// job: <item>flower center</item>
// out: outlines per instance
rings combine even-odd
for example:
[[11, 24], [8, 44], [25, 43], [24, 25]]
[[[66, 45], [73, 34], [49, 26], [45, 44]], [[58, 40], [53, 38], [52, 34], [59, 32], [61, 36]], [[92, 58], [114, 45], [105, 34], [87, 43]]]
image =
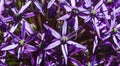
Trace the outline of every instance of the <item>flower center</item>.
[[19, 41], [20, 45], [23, 45], [25, 42], [25, 40], [23, 39]]
[[65, 42], [66, 41], [68, 40], [67, 36], [62, 36], [61, 40]]
[[119, 29], [115, 28], [114, 27], [113, 32], [117, 32], [118, 30]]
[[107, 0], [107, 3], [111, 3], [113, 1], [111, 0]]
[[79, 12], [79, 10], [77, 9], [72, 9], [72, 13], [75, 15], [77, 15]]
[[94, 16], [95, 14], [96, 16], [97, 12], [96, 10], [92, 10], [91, 12]]

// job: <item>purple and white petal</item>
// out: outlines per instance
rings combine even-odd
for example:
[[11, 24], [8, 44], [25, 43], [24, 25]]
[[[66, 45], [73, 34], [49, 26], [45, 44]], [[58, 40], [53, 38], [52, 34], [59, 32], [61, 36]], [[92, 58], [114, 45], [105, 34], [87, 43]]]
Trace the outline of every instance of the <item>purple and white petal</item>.
[[48, 9], [54, 4], [55, 0], [50, 0], [50, 1], [47, 6]]
[[25, 23], [24, 21], [21, 27], [21, 33], [22, 39], [25, 39], [25, 30], [26, 32], [25, 27]]
[[66, 35], [67, 31], [67, 21], [65, 19], [62, 27], [62, 34], [63, 36]]
[[75, 19], [74, 28], [75, 32], [78, 28], [78, 17], [76, 16]]
[[114, 42], [118, 47], [120, 50], [120, 46], [115, 35], [113, 35], [113, 40]]
[[64, 5], [65, 10], [68, 12], [72, 11], [72, 8], [69, 6]]
[[76, 1], [74, 0], [70, 0], [72, 7], [75, 7], [76, 5]]
[[92, 20], [95, 27], [95, 29], [99, 37], [100, 38], [101, 38], [100, 33], [99, 27], [97, 26], [97, 22], [98, 22], [97, 18], [93, 19]]
[[54, 37], [60, 39], [61, 37], [59, 33], [50, 27], [44, 24], [44, 27], [47, 29], [49, 29]]
[[70, 41], [71, 40], [67, 41], [67, 43], [74, 46], [78, 48], [85, 49], [87, 48], [81, 44], [77, 43], [78, 42]]
[[1, 51], [7, 51], [15, 49], [18, 45], [19, 44], [13, 44], [9, 45], [1, 49]]
[[37, 1], [34, 1], [34, 3], [39, 10], [41, 14], [42, 13], [43, 16], [44, 14], [42, 8], [40, 5], [41, 4]]
[[56, 41], [48, 45], [45, 49], [46, 50], [48, 50], [56, 47], [60, 45], [61, 43], [61, 41], [59, 40]]
[[31, 34], [33, 34], [33, 29], [29, 23], [24, 19], [22, 19], [21, 22], [22, 25], [24, 21], [25, 23], [25, 27], [26, 31], [27, 31]]
[[19, 11], [18, 14], [24, 13], [22, 12], [26, 10], [24, 9], [27, 9], [29, 5], [30, 5], [32, 1], [27, 1], [29, 2], [25, 2], [27, 3], [23, 6], [22, 7]]
[[3, 13], [5, 8], [4, 7], [4, 2], [5, 4], [4, 0], [1, 0], [0, 3], [0, 15]]
[[91, 7], [92, 5], [92, 4], [91, 0], [84, 0], [85, 2], [85, 6], [87, 7]]
[[66, 50], [64, 45], [61, 45], [62, 52], [64, 57], [65, 63], [67, 65], [68, 58], [67, 57], [67, 53], [65, 52]]
[[77, 60], [73, 58], [70, 58], [70, 61], [74, 64], [72, 65], [79, 66], [85, 66], [81, 64], [80, 61]]
[[56, 20], [66, 20], [67, 19], [72, 15], [68, 13], [69, 14], [66, 14]]
[[41, 51], [37, 57], [36, 64], [39, 65], [42, 61], [43, 53]]
[[97, 4], [94, 9], [96, 10], [100, 8], [103, 3], [103, 0], [100, 0]]
[[25, 44], [25, 46], [26, 48], [24, 52], [27, 53], [28, 52], [32, 52], [37, 51], [37, 48], [31, 45], [27, 44]]
[[96, 47], [98, 43], [98, 40], [96, 35], [95, 37], [93, 49], [93, 54], [95, 51]]

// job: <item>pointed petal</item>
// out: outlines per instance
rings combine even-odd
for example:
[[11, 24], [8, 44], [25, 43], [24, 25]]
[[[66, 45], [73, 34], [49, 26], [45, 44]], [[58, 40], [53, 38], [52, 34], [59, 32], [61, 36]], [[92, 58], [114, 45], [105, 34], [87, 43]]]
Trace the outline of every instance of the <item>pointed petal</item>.
[[82, 7], [78, 7], [78, 10], [83, 13], [86, 14], [90, 14], [90, 11]]
[[37, 59], [36, 64], [39, 65], [42, 61], [43, 53], [41, 51], [37, 57]]
[[19, 45], [17, 44], [11, 44], [13, 45], [9, 45], [1, 49], [1, 51], [6, 51], [14, 49]]
[[79, 61], [73, 58], [70, 58], [70, 61], [76, 66], [83, 66]]
[[21, 27], [21, 33], [22, 39], [25, 39], [25, 23], [24, 21]]
[[36, 15], [34, 12], [29, 12], [31, 13], [27, 13], [23, 15], [24, 18], [28, 18], [33, 17]]
[[97, 35], [96, 37], [95, 35], [94, 45], [93, 50], [93, 54], [95, 51], [96, 47], [98, 43]]
[[120, 46], [118, 42], [116, 37], [115, 36], [114, 34], [113, 36], [113, 40], [114, 42], [118, 47], [120, 50]]
[[4, 0], [1, 0], [0, 3], [0, 16], [4, 11]]
[[53, 36], [59, 39], [60, 38], [61, 38], [60, 34], [50, 27], [44, 24], [44, 26], [45, 28], [50, 30]]
[[96, 10], [101, 7], [102, 3], [103, 5], [103, 0], [100, 0], [97, 4], [94, 9]]
[[18, 12], [18, 10], [15, 6], [14, 8], [11, 8], [12, 12], [15, 14], [19, 13]]
[[50, 0], [50, 2], [49, 2], [47, 7], [48, 9], [54, 4], [55, 0]]
[[110, 15], [108, 15], [108, 10], [105, 4], [104, 5], [103, 3], [102, 8], [104, 12], [102, 13], [104, 13], [106, 18], [109, 19], [110, 19]]
[[65, 15], [57, 19], [58, 20], [64, 20], [68, 19], [71, 15], [69, 14], [65, 14]]
[[87, 16], [84, 21], [86, 23], [90, 21], [91, 19], [91, 17], [89, 16]]
[[75, 7], [76, 5], [76, 4], [75, 0], [70, 0], [72, 6]]
[[11, 16], [10, 16], [0, 19], [4, 22], [9, 22], [14, 20], [15, 19]]
[[120, 24], [119, 24], [114, 28], [120, 28]]
[[18, 25], [19, 24], [15, 24], [11, 27], [10, 32], [13, 33], [15, 31]]
[[68, 21], [64, 20], [64, 23], [62, 27], [62, 35], [66, 35], [67, 31], [67, 22]]
[[23, 5], [21, 9], [20, 9], [18, 14], [24, 13], [22, 12], [25, 11], [26, 8], [30, 5], [32, 1], [28, 1], [24, 6]]
[[95, 27], [97, 33], [99, 37], [100, 39], [101, 37], [100, 36], [100, 32], [99, 28], [96, 24], [98, 21], [96, 17], [94, 20], [93, 18], [93, 23]]
[[60, 45], [61, 44], [60, 40], [58, 40], [54, 42], [48, 45], [49, 46], [44, 49], [47, 50], [48, 50], [56, 47]]
[[20, 58], [22, 53], [23, 53], [24, 49], [24, 47], [20, 47], [18, 50], [18, 54], [17, 58], [19, 59]]
[[119, 7], [115, 9], [115, 13], [119, 13], [120, 11], [120, 7]]
[[41, 4], [37, 1], [34, 2], [34, 3], [39, 10], [41, 14], [42, 13], [43, 16], [44, 14], [42, 8], [40, 5]]
[[64, 5], [65, 10], [68, 12], [72, 11], [72, 8], [68, 6]]
[[25, 44], [26, 50], [25, 48], [25, 52], [33, 52], [37, 50], [37, 48], [31, 45], [27, 44]]
[[33, 34], [33, 29], [29, 23], [24, 19], [21, 20], [22, 25], [25, 21], [25, 30], [29, 32], [31, 34]]
[[67, 41], [67, 43], [74, 46], [78, 48], [85, 49], [86, 49], [86, 47], [76, 42], [72, 41], [68, 40], [70, 41]]
[[87, 7], [91, 7], [92, 5], [92, 4], [91, 0], [85, 0], [85, 6]]
[[75, 32], [78, 28], [78, 17], [76, 16], [75, 19], [74, 28]]
[[67, 55], [65, 51], [66, 51], [64, 45], [61, 45], [62, 52], [65, 60], [65, 64], [67, 65], [67, 61], [68, 61]]

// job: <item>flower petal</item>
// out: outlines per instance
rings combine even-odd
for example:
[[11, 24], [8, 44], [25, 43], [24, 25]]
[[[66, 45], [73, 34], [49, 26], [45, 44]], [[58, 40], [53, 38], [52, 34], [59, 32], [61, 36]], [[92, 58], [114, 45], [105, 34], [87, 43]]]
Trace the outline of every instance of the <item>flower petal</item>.
[[78, 17], [76, 15], [75, 20], [74, 26], [75, 32], [78, 28]]
[[76, 66], [83, 66], [79, 61], [73, 58], [70, 58], [70, 61]]
[[27, 31], [31, 34], [33, 34], [33, 29], [29, 23], [24, 19], [22, 19], [21, 21], [22, 25], [25, 21], [25, 27], [26, 31]]
[[48, 45], [49, 46], [44, 49], [47, 50], [57, 47], [55, 46], [59, 46], [61, 44], [60, 40], [58, 40], [54, 42]]
[[22, 39], [25, 39], [25, 23], [24, 21], [21, 27], [21, 33]]
[[24, 6], [23, 5], [21, 9], [20, 9], [18, 14], [24, 13], [22, 12], [25, 11], [26, 8], [30, 5], [32, 1], [28, 1]]
[[103, 4], [103, 0], [100, 0], [97, 4], [94, 9], [96, 10]]
[[4, 11], [4, 0], [1, 0], [0, 3], [0, 16]]
[[85, 0], [85, 6], [87, 7], [91, 7], [92, 3], [91, 0]]
[[73, 45], [78, 48], [85, 49], [86, 49], [86, 47], [76, 42], [72, 41], [68, 40], [70, 41], [67, 41], [68, 44]]
[[93, 54], [95, 51], [96, 47], [98, 43], [97, 35], [96, 37], [95, 35], [94, 45], [93, 50]]
[[37, 57], [36, 64], [39, 65], [42, 61], [43, 53], [40, 51], [39, 55]]
[[25, 48], [25, 52], [33, 52], [37, 50], [37, 48], [31, 45], [27, 44], [25, 44], [26, 50]]
[[13, 45], [9, 45], [1, 49], [1, 51], [6, 51], [14, 49], [19, 45], [17, 44], [11, 44]]
[[43, 16], [44, 14], [39, 2], [36, 0], [34, 3], [39, 10], [41, 14], [42, 13]]
[[72, 8], [68, 6], [64, 5], [65, 10], [68, 12], [72, 11]]
[[66, 35], [67, 31], [67, 23], [65, 19], [64, 22], [64, 23], [62, 27], [62, 35]]
[[59, 39], [60, 38], [61, 38], [60, 34], [50, 27], [44, 24], [44, 27], [47, 29], [49, 29], [54, 37]]
[[113, 36], [113, 40], [114, 42], [118, 47], [120, 50], [120, 46], [114, 34]]
[[75, 7], [76, 5], [76, 4], [75, 0], [70, 0], [72, 6]]
[[72, 15], [68, 13], [69, 14], [66, 14], [63, 16], [57, 19], [58, 20], [66, 20], [67, 19]]
[[97, 33], [99, 37], [100, 39], [101, 37], [100, 36], [100, 32], [99, 28], [96, 24], [98, 21], [96, 17], [94, 20], [93, 18], [93, 23], [95, 27]]
[[67, 65], [68, 58], [67, 57], [67, 53], [65, 52], [66, 50], [64, 45], [61, 45], [62, 52], [65, 60], [65, 64]]
[[55, 0], [50, 0], [50, 2], [49, 2], [47, 7], [48, 9], [54, 4]]

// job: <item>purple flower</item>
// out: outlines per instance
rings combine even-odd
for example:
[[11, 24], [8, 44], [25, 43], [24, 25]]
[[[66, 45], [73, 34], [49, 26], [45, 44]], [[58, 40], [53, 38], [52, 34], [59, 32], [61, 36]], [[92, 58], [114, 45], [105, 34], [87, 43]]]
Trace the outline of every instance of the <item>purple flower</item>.
[[[27, 34], [27, 31], [30, 31], [28, 30], [24, 27], [28, 25], [25, 24], [25, 21], [23, 21], [21, 28], [21, 32], [20, 36], [18, 36], [14, 34], [9, 32], [9, 33], [11, 36], [13, 41], [12, 42], [19, 45], [17, 46], [19, 47], [18, 50], [18, 56], [17, 54], [18, 60], [20, 58], [22, 53], [28, 53], [33, 52], [37, 50], [37, 48], [29, 44], [32, 40], [33, 41], [36, 36], [36, 33], [32, 34]], [[28, 36], [26, 39], [26, 34]]]
[[49, 44], [48, 47], [45, 48], [45, 50], [49, 50], [56, 47], [60, 45], [62, 50], [63, 55], [65, 60], [65, 64], [67, 64], [68, 60], [68, 55], [67, 57], [68, 53], [68, 45], [72, 45], [78, 48], [84, 49], [85, 51], [86, 47], [76, 42], [70, 40], [72, 36], [73, 35], [68, 34], [67, 36], [67, 23], [65, 20], [64, 23], [62, 27], [62, 34], [61, 35], [53, 29], [50, 27], [44, 24], [44, 26], [45, 28], [50, 30], [53, 36], [56, 38], [54, 42], [53, 40], [53, 43]]

